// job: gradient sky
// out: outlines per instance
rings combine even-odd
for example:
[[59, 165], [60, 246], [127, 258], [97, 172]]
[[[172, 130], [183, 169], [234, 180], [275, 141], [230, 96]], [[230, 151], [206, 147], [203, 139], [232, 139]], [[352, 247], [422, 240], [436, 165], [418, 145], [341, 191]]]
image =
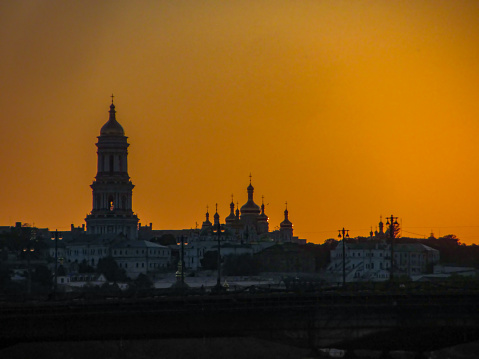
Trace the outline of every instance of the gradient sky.
[[366, 236], [381, 216], [397, 215], [403, 223], [403, 237], [455, 234], [465, 243], [479, 243], [479, 48], [479, 1], [320, 1], [245, 0], [233, 1], [12, 1], [0, 1], [0, 225], [13, 225], [17, 220], [64, 231], [72, 224], [81, 225], [91, 208], [91, 184], [96, 174], [96, 137], [108, 117], [110, 94], [114, 93], [118, 119], [129, 138], [129, 173], [134, 184], [133, 207], [143, 224], [153, 223], [153, 229], [193, 228], [202, 222], [208, 204], [212, 213], [217, 202], [222, 222], [228, 214], [232, 193], [241, 206], [246, 203], [250, 172], [258, 205], [263, 194], [272, 230], [281, 223], [286, 200], [296, 236], [318, 243], [335, 236], [343, 226], [354, 236]]

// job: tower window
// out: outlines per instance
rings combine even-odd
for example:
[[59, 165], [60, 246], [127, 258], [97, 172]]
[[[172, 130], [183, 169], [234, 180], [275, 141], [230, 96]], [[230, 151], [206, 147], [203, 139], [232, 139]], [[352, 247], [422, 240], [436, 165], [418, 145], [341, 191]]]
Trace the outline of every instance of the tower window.
[[110, 155], [109, 160], [109, 168], [110, 172], [113, 172], [114, 170], [114, 156], [112, 155]]

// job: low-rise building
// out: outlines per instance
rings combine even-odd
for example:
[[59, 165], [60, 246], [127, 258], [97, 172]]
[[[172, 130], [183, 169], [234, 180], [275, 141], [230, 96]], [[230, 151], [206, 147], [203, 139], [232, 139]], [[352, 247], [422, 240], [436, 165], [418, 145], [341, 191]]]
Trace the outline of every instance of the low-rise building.
[[117, 243], [111, 247], [111, 252], [112, 256], [120, 268], [124, 269], [128, 277], [135, 278], [142, 274], [153, 274], [156, 272], [164, 271], [169, 267], [171, 259], [171, 251], [169, 247], [146, 241], [140, 240], [130, 240]]
[[[415, 275], [431, 272], [434, 264], [439, 263], [439, 251], [419, 243], [395, 243], [392, 248], [389, 243], [376, 241], [357, 243], [349, 243], [342, 241], [331, 251], [330, 256], [331, 261], [327, 271], [331, 274], [334, 281], [341, 282], [343, 274], [343, 262], [345, 266], [345, 276], [347, 282], [360, 281], [384, 281], [390, 279], [391, 269], [391, 252], [394, 256], [394, 260], [393, 275], [398, 276], [405, 275], [411, 277]], [[345, 256], [343, 259], [343, 245]]]

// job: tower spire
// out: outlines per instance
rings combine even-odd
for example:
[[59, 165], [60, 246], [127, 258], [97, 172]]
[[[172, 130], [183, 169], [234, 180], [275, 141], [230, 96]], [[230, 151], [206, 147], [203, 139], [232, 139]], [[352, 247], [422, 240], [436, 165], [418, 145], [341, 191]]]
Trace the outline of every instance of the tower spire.
[[93, 200], [92, 211], [85, 217], [88, 234], [101, 234], [105, 233], [122, 234], [131, 239], [138, 239], [138, 216], [132, 211], [132, 191], [134, 187], [128, 174], [128, 149], [129, 145], [122, 126], [116, 120], [116, 111], [113, 103], [114, 95], [111, 94], [112, 101], [109, 111], [109, 120], [101, 127], [97, 145], [97, 174], [94, 181], [91, 185]]
[[215, 227], [219, 225], [219, 218], [220, 218], [219, 216], [217, 206], [218, 208], [217, 202], [216, 204], [216, 213], [214, 215], [214, 225]]
[[205, 229], [210, 230], [212, 226], [212, 224], [209, 219], [209, 207], [207, 204], [206, 209], [207, 207], [207, 211], [205, 215], [205, 220], [202, 224], [202, 230]]
[[284, 219], [280, 224], [280, 230], [283, 241], [287, 242], [291, 242], [293, 238], [293, 225], [289, 219], [288, 216], [287, 202], [285, 202], [286, 208], [284, 212]]

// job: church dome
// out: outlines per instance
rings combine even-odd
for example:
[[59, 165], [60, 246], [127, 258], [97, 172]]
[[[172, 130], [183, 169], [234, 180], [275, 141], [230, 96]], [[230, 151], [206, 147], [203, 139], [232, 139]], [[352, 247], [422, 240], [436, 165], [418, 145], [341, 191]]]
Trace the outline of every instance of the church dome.
[[256, 203], [248, 201], [248, 202], [241, 207], [241, 212], [243, 215], [246, 214], [259, 214], [260, 212], [260, 208]]
[[280, 228], [291, 228], [292, 226], [292, 222], [288, 221], [290, 220], [286, 218], [283, 222], [280, 223]]
[[110, 107], [110, 111], [109, 112], [110, 114], [109, 119], [103, 126], [100, 131], [100, 135], [117, 136], [124, 136], [124, 132], [123, 128], [116, 119], [115, 113], [116, 113], [114, 104], [112, 103]]
[[287, 207], [284, 212], [284, 220], [280, 223], [280, 227], [281, 229], [292, 228], [293, 226], [292, 222], [291, 222], [288, 217], [289, 211], [288, 213]]
[[258, 221], [263, 222], [268, 222], [269, 218], [268, 217], [265, 213], [264, 197], [263, 196], [261, 208], [261, 213], [258, 217]]
[[258, 217], [258, 221], [261, 221], [266, 222], [270, 219], [269, 218], [263, 211]]
[[254, 188], [251, 183], [250, 179], [250, 183], [247, 189], [248, 195], [248, 199], [247, 203], [242, 206], [241, 209], [241, 213], [242, 215], [249, 214], [253, 214], [258, 215], [260, 212], [260, 207], [254, 202], [253, 198]]
[[241, 214], [259, 214], [260, 212], [260, 207], [252, 200], [248, 200], [241, 208]]
[[225, 222], [230, 224], [236, 220], [235, 211], [235, 206], [232, 197], [232, 201], [230, 205], [230, 214], [225, 218]]

